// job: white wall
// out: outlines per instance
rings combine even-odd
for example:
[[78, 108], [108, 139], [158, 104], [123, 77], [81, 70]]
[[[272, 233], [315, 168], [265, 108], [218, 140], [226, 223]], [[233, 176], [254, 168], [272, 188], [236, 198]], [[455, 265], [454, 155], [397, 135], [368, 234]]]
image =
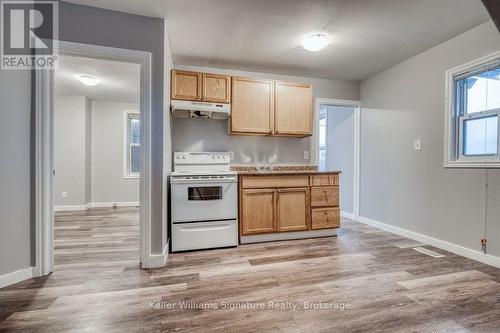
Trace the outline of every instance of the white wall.
[[85, 203], [92, 203], [91, 191], [92, 185], [92, 153], [91, 149], [92, 143], [92, 133], [91, 129], [92, 117], [91, 100], [87, 98], [85, 100], [85, 163]]
[[124, 156], [123, 145], [123, 124], [124, 110], [133, 110], [139, 112], [139, 105], [132, 103], [124, 103], [101, 101], [92, 101], [92, 124], [91, 128], [92, 134], [92, 196], [92, 203], [98, 203], [103, 202], [107, 203], [112, 202], [139, 202], [139, 178], [123, 178], [123, 160]]
[[[246, 136], [228, 135], [227, 121], [192, 119], [179, 119], [173, 118], [173, 151], [234, 151], [235, 155], [234, 163], [251, 163], [266, 164], [270, 162], [270, 157], [277, 156], [275, 163], [288, 164], [310, 164], [316, 152], [311, 152], [311, 159], [304, 161], [303, 152], [311, 150], [312, 138], [261, 137], [257, 136]], [[289, 76], [212, 68], [176, 65], [175, 69], [181, 69], [205, 72], [226, 74], [267, 79], [288, 80], [294, 82], [309, 82], [313, 84], [313, 97], [359, 100], [359, 84], [355, 82], [349, 82]], [[244, 159], [249, 156], [250, 160]]]
[[[54, 202], [55, 206], [61, 206], [84, 205], [87, 203], [86, 186], [87, 182], [86, 159], [87, 154], [86, 145], [88, 132], [86, 130], [87, 111], [86, 100], [85, 96], [77, 96], [57, 94], [55, 99], [54, 136], [54, 167], [56, 172], [54, 178]], [[63, 192], [67, 192], [67, 198], [62, 197]]]
[[[480, 240], [483, 234], [484, 190], [485, 171], [448, 169], [443, 168], [444, 132], [445, 70], [500, 50], [500, 34], [490, 21], [405, 61], [363, 82], [361, 86], [362, 115], [361, 124], [361, 202], [359, 215], [475, 250], [480, 249]], [[489, 252], [500, 257], [500, 170], [490, 170], [490, 185], [488, 225]], [[422, 139], [423, 151], [413, 151], [414, 139]]]
[[30, 173], [30, 148], [31, 142], [30, 120], [31, 114], [30, 71], [12, 71], [2, 70], [0, 74], [0, 154], [1, 158], [0, 167], [1, 180], [0, 191], [0, 275], [29, 267], [32, 263], [30, 259], [31, 255], [30, 246], [31, 233], [30, 214], [30, 204], [32, 192]]
[[342, 211], [352, 214], [354, 213], [354, 172], [355, 174], [354, 160], [355, 138], [354, 140], [355, 126], [355, 108], [342, 106], [327, 106], [327, 119], [326, 166], [327, 170], [339, 170], [342, 172], [340, 178], [340, 206]]

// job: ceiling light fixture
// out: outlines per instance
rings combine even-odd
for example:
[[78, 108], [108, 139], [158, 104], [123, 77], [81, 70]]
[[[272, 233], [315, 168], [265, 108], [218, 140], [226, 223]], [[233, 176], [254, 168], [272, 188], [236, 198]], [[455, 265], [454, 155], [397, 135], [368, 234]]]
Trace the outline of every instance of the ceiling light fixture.
[[77, 76], [78, 80], [82, 82], [84, 84], [88, 86], [93, 86], [97, 85], [100, 81], [101, 80], [97, 78], [89, 75], [81, 75]]
[[319, 51], [320, 50], [327, 46], [330, 42], [328, 38], [323, 34], [315, 34], [308, 37], [303, 41], [302, 46], [307, 50], [313, 52]]

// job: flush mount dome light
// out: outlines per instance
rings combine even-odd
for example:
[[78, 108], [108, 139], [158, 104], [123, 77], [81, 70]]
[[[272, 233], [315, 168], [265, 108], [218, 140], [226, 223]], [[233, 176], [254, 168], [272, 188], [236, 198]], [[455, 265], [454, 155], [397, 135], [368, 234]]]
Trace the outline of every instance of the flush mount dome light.
[[78, 80], [82, 82], [84, 84], [88, 86], [93, 86], [97, 85], [100, 81], [98, 78], [88, 75], [80, 75], [76, 77], [78, 78]]
[[303, 41], [302, 45], [306, 50], [314, 52], [318, 51], [322, 49], [329, 44], [329, 40], [325, 35], [321, 34], [315, 34], [308, 37]]

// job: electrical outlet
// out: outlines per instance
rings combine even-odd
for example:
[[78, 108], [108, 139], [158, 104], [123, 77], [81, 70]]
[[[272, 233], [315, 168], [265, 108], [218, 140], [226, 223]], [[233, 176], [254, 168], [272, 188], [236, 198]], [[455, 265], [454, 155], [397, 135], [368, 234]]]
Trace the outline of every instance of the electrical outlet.
[[487, 252], [487, 239], [483, 238], [482, 240], [481, 238], [481, 250], [485, 255]]
[[304, 160], [308, 160], [309, 158], [309, 151], [304, 151]]
[[231, 161], [234, 160], [234, 152], [232, 151], [227, 152], [229, 153], [229, 156]]
[[68, 199], [68, 193], [66, 192], [62, 192], [62, 198], [66, 199], [67, 197]]
[[414, 141], [414, 150], [416, 151], [420, 151], [422, 148], [422, 143], [420, 139], [418, 139]]

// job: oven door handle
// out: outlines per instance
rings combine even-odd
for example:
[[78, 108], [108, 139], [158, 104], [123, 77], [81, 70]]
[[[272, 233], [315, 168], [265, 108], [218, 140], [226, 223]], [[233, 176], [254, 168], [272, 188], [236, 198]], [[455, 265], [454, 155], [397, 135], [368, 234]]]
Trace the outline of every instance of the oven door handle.
[[227, 224], [220, 224], [208, 226], [183, 226], [181, 230], [184, 231], [190, 232], [191, 231], [209, 231], [222, 230], [227, 229], [231, 227], [231, 224], [229, 223]]

